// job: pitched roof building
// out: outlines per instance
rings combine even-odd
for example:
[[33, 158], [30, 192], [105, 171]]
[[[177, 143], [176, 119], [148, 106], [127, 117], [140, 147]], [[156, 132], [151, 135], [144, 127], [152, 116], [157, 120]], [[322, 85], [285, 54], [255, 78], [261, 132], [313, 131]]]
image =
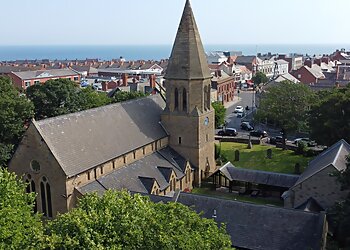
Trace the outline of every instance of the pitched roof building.
[[[210, 74], [197, 28], [189, 1], [187, 1], [169, 62], [167, 74], [166, 101], [158, 94], [144, 98], [37, 121], [33, 120], [25, 134], [8, 167], [30, 183], [30, 191], [37, 192], [36, 209], [48, 217], [53, 217], [74, 207], [78, 198], [84, 193], [95, 191], [102, 192], [106, 189], [119, 189], [126, 188], [132, 191], [150, 193], [160, 195], [172, 195], [175, 189], [190, 190], [193, 184], [198, 184], [216, 169], [214, 158], [214, 112], [210, 104]], [[34, 77], [53, 76], [53, 70], [41, 73], [21, 72], [22, 79], [30, 79]]]

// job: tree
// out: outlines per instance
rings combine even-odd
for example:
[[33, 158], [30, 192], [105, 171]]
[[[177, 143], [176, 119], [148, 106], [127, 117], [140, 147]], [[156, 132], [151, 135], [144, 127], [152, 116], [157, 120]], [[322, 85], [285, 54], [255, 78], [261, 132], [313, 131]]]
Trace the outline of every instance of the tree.
[[310, 123], [311, 137], [319, 143], [330, 146], [341, 139], [346, 139], [349, 143], [350, 139], [350, 83], [346, 88], [340, 89], [334, 89], [330, 91], [322, 91], [318, 93], [317, 102], [311, 107], [310, 114], [309, 125]]
[[350, 229], [350, 154], [347, 157], [347, 167], [345, 171], [336, 173], [338, 180], [341, 185], [342, 190], [346, 190], [349, 191], [347, 196], [343, 201], [337, 202], [333, 208], [328, 211], [328, 215], [330, 218], [330, 223], [335, 228], [334, 237], [337, 242], [339, 246], [345, 249], [349, 249], [346, 247], [350, 247], [350, 233], [349, 235]]
[[215, 126], [216, 128], [224, 124], [225, 120], [226, 113], [226, 109], [223, 104], [220, 103], [222, 102], [213, 102], [212, 105], [215, 111]]
[[255, 86], [257, 86], [261, 84], [262, 83], [266, 83], [268, 82], [268, 78], [267, 77], [263, 72], [258, 72], [255, 74], [256, 75], [252, 77], [252, 81], [253, 81]]
[[92, 87], [86, 87], [80, 91], [81, 107], [83, 109], [89, 109], [98, 107], [106, 105], [111, 103], [112, 99], [107, 96], [105, 92], [99, 92], [95, 91]]
[[131, 92], [121, 91], [117, 91], [113, 97], [112, 98], [112, 102], [116, 103], [117, 102], [121, 102], [137, 98], [139, 98], [147, 96], [147, 95], [140, 91]]
[[15, 88], [12, 84], [9, 78], [0, 77], [0, 165], [5, 166], [7, 162], [11, 157], [12, 153], [12, 150], [20, 140], [26, 128], [25, 125], [34, 115], [34, 106], [26, 97], [21, 95]]
[[41, 119], [76, 112], [82, 110], [81, 102], [82, 103], [81, 97], [79, 94], [80, 90], [75, 82], [67, 79], [48, 80], [44, 85], [34, 85], [28, 88], [26, 92], [27, 97], [34, 103], [35, 109], [35, 119]]
[[270, 87], [268, 91], [263, 95], [261, 97], [259, 109], [255, 116], [257, 120], [266, 120], [272, 121], [281, 128], [283, 136], [283, 146], [285, 149], [285, 141], [287, 132], [301, 130], [305, 131], [308, 127], [307, 121], [309, 108], [314, 99], [314, 94], [308, 87], [302, 84], [295, 84], [288, 81], [283, 81], [278, 85]]
[[48, 230], [52, 248], [61, 249], [103, 249], [107, 248], [118, 249], [222, 249], [231, 245], [230, 238], [226, 233], [223, 224], [219, 228], [214, 220], [202, 218], [191, 209], [179, 203], [154, 203], [150, 201], [148, 197], [144, 197], [138, 194], [131, 195], [125, 191], [108, 191], [100, 198], [96, 193], [85, 195], [79, 202], [78, 207], [65, 214], [59, 216], [53, 221], [48, 223]]
[[0, 245], [0, 249], [43, 249], [43, 226], [39, 215], [33, 213], [33, 206], [35, 197], [34, 193], [29, 194], [24, 192], [26, 187], [26, 184], [16, 178], [15, 174], [8, 172], [5, 168], [0, 168]]

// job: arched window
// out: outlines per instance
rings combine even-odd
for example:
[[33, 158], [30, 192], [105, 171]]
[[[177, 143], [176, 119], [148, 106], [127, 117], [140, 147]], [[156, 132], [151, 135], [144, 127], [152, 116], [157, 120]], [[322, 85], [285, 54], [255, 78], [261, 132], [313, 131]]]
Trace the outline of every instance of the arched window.
[[208, 98], [207, 91], [207, 86], [205, 86], [204, 89], [204, 103], [203, 108], [206, 109], [207, 109], [207, 96]]
[[[27, 193], [31, 193], [31, 192], [35, 193], [36, 191], [35, 187], [35, 183], [34, 180], [31, 179], [31, 175], [29, 174], [27, 174], [26, 177], [26, 184], [27, 182], [26, 191]], [[34, 207], [33, 209], [35, 214], [37, 211], [37, 201], [35, 197], [34, 203]]]
[[175, 97], [174, 95], [175, 99], [174, 105], [175, 103], [174, 109], [178, 109], [179, 101], [178, 95], [179, 97], [178, 93], [178, 89], [176, 87], [175, 89]]
[[42, 211], [44, 215], [44, 216], [51, 217], [52, 217], [52, 206], [51, 193], [50, 186], [46, 177], [42, 177], [42, 181], [40, 183], [40, 188], [42, 207]]
[[207, 109], [210, 109], [211, 101], [211, 87], [212, 86], [208, 85], [207, 92]]
[[187, 92], [185, 88], [183, 90], [183, 111], [187, 111]]

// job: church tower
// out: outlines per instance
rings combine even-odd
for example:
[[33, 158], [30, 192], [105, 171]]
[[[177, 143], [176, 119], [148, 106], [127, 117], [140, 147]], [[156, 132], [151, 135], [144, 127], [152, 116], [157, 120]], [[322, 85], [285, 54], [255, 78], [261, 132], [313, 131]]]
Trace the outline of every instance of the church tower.
[[216, 166], [214, 156], [214, 111], [211, 105], [211, 76], [197, 26], [195, 20], [189, 0], [187, 0], [185, 6], [173, 47], [165, 76], [166, 100], [166, 107], [161, 118], [163, 124], [170, 136], [169, 141], [170, 146], [185, 158], [190, 161], [195, 168], [195, 184], [200, 185], [202, 179], [204, 179], [215, 170]]

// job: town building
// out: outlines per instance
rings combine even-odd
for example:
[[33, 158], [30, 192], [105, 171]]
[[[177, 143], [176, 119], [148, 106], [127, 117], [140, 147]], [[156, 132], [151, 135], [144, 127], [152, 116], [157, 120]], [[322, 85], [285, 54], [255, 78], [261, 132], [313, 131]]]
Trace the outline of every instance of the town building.
[[211, 88], [217, 90], [217, 95], [218, 99], [215, 101], [219, 101], [223, 104], [233, 101], [236, 86], [235, 85], [235, 80], [233, 75], [230, 76], [223, 71], [219, 69], [215, 71], [214, 70], [213, 76], [211, 80]]
[[55, 69], [53, 70], [46, 70], [30, 71], [12, 72], [8, 75], [12, 80], [13, 84], [20, 89], [24, 89], [24, 90], [30, 86], [32, 86], [38, 84], [43, 84], [47, 81], [49, 80], [60, 79], [66, 79], [77, 82], [80, 82], [81, 76], [76, 72], [70, 69]]

